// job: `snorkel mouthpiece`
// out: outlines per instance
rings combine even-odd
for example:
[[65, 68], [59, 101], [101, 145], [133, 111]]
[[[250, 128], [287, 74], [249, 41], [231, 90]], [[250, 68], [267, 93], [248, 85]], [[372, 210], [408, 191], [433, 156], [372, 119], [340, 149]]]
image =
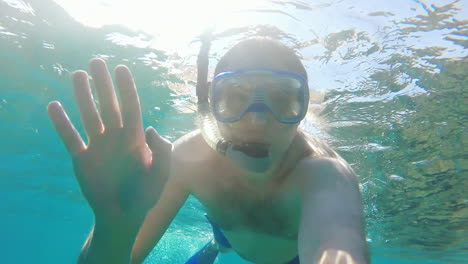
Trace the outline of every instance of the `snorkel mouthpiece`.
[[270, 168], [271, 164], [271, 160], [269, 154], [269, 145], [264, 144], [260, 143], [248, 143], [239, 145], [235, 145], [230, 142], [221, 139], [216, 143], [216, 148], [217, 152], [227, 157], [232, 160], [237, 164], [250, 171], [256, 173], [261, 173], [266, 171]]
[[233, 146], [233, 150], [240, 151], [249, 156], [253, 158], [261, 158], [269, 156], [268, 145], [259, 143], [248, 143], [246, 144]]

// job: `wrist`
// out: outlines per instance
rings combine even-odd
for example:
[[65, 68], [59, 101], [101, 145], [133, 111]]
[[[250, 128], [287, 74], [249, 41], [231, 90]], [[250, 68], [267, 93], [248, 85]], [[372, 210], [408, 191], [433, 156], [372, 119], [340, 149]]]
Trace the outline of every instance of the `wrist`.
[[107, 263], [126, 264], [130, 263], [131, 256], [133, 245], [139, 230], [140, 224], [134, 224], [133, 222], [123, 221], [102, 221], [95, 218], [95, 224], [88, 242], [82, 253], [83, 263]]
[[94, 221], [95, 225], [104, 231], [114, 233], [115, 231], [122, 230], [132, 231], [136, 232], [140, 227], [143, 223], [146, 216], [146, 214], [130, 214], [122, 212], [121, 211], [117, 212], [112, 211], [112, 213], [101, 213], [94, 211]]
[[140, 227], [143, 223], [143, 219], [142, 221], [118, 219], [110, 220], [106, 220], [95, 218], [95, 222], [94, 227], [93, 234], [98, 236], [98, 238], [110, 239], [127, 240], [134, 240], [138, 232]]

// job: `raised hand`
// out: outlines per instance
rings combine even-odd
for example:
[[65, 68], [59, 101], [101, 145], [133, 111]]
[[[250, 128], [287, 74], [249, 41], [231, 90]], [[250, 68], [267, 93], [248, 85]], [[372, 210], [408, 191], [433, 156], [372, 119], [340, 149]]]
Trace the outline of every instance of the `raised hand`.
[[94, 212], [96, 219], [105, 222], [117, 221], [136, 225], [142, 222], [148, 210], [157, 202], [169, 174], [170, 160], [172, 147], [171, 143], [161, 137], [154, 128], [148, 128], [145, 135], [143, 128], [139, 101], [135, 85], [131, 74], [128, 68], [124, 66], [118, 66], [115, 70], [116, 83], [120, 96], [120, 106], [115, 92], [111, 77], [103, 60], [94, 58], [90, 63], [91, 73], [95, 84], [100, 106], [100, 112], [96, 108], [88, 81], [88, 74], [84, 71], [78, 71], [73, 74], [73, 84], [82, 122], [88, 138], [87, 146], [77, 131], [59, 102], [51, 102], [48, 107], [49, 114], [55, 126], [73, 161], [74, 171], [83, 193]]

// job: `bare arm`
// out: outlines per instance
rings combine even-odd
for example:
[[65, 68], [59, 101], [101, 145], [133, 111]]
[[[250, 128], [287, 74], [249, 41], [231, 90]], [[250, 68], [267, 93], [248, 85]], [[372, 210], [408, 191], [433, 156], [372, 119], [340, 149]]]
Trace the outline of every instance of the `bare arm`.
[[183, 167], [180, 163], [177, 162], [177, 158], [173, 158], [172, 172], [157, 204], [148, 213], [142, 226], [139, 231], [133, 247], [131, 260], [131, 264], [142, 263], [161, 238], [177, 213], [187, 199], [189, 192], [184, 184], [180, 179]]
[[365, 238], [363, 210], [357, 180], [352, 170], [344, 161], [336, 159], [319, 159], [308, 161], [304, 167], [303, 188], [302, 194], [303, 201], [301, 221], [299, 235], [299, 252], [301, 263], [333, 264], [338, 263], [354, 264], [369, 263], [369, 260]]
[[131, 226], [128, 223], [122, 224], [115, 223], [111, 224], [97, 221], [93, 227], [88, 237], [81, 250], [78, 263], [118, 263], [127, 264], [130, 262], [131, 250], [133, 244], [138, 230], [138, 224]]

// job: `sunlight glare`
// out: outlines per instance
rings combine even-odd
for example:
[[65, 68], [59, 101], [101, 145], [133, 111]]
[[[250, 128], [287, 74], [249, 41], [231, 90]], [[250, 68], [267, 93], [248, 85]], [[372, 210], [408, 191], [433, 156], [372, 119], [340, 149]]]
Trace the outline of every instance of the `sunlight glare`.
[[122, 0], [103, 0], [99, 1], [87, 0], [78, 1], [72, 0], [55, 0], [55, 2], [65, 9], [74, 19], [87, 26], [92, 27], [100, 27], [107, 25], [119, 24], [134, 30], [142, 31], [154, 37], [155, 39], [155, 46], [167, 50], [174, 50], [179, 48], [191, 41], [198, 35], [209, 28], [218, 27], [234, 27], [238, 23], [247, 23], [245, 19], [235, 15], [238, 11], [258, 8], [266, 1], [260, 0], [225, 0], [221, 1], [213, 0], [185, 1], [181, 0], [177, 1], [158, 1], [136, 0], [132, 1]]

